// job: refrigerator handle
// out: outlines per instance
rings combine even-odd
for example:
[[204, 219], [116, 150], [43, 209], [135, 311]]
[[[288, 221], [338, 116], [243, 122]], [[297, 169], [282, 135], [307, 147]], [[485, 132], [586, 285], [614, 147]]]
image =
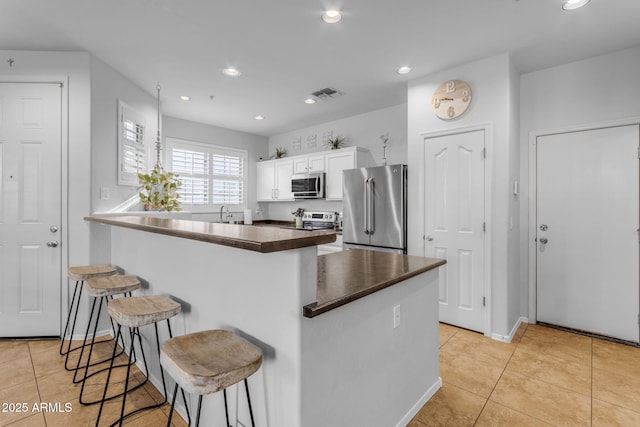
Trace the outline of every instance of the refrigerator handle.
[[369, 221], [368, 225], [369, 231], [369, 235], [374, 234], [375, 230], [375, 220], [374, 197], [374, 179], [373, 177], [369, 179], [369, 208], [368, 206]]
[[369, 234], [368, 225], [368, 207], [369, 185], [369, 178], [368, 178], [364, 180], [364, 198], [363, 202], [364, 206], [364, 233], [368, 235]]

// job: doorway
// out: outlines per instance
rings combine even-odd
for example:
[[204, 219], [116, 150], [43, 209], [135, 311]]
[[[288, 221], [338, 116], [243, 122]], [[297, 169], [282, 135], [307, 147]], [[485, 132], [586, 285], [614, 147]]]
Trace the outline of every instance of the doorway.
[[0, 83], [0, 333], [0, 337], [60, 336], [61, 287], [61, 262], [62, 156], [62, 85], [58, 83]]
[[640, 286], [639, 269], [639, 178], [639, 125], [627, 125], [539, 136], [536, 140], [536, 198], [535, 237], [536, 315], [537, 321], [635, 342], [639, 341]]
[[446, 259], [448, 263], [439, 269], [439, 320], [443, 322], [480, 332], [485, 332], [485, 161], [485, 130], [469, 130], [456, 133], [425, 138], [424, 181], [425, 221], [424, 256]]

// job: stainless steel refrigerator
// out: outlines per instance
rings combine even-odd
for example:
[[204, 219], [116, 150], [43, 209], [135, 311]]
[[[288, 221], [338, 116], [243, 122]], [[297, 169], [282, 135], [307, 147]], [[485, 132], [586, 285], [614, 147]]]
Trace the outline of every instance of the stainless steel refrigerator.
[[407, 169], [406, 165], [397, 164], [395, 165], [345, 170], [343, 174], [343, 240], [345, 249], [358, 248], [399, 253], [407, 253], [407, 199]]

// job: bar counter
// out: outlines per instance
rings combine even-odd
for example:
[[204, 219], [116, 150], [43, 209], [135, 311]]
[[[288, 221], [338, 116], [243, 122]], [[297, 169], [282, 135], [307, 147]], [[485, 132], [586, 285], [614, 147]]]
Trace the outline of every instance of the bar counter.
[[[445, 261], [411, 256], [356, 250], [318, 256], [316, 245], [335, 241], [334, 231], [302, 231], [260, 226], [203, 223], [195, 221], [148, 217], [112, 217], [95, 216], [86, 218], [103, 241], [111, 263], [141, 278], [143, 295], [160, 294], [168, 295], [183, 304], [183, 312], [171, 320], [174, 336], [209, 329], [227, 329], [239, 334], [263, 350], [263, 366], [249, 380], [257, 425], [288, 427], [323, 427], [329, 425], [366, 425], [372, 427], [405, 426], [441, 385], [438, 373], [438, 267]], [[249, 425], [247, 405], [242, 394], [233, 385], [228, 393], [233, 425]], [[224, 411], [220, 393], [205, 397], [201, 425], [217, 425]], [[151, 380], [161, 391], [160, 374], [152, 370]], [[147, 354], [153, 355], [155, 350], [149, 346]], [[394, 320], [396, 311], [402, 315]], [[149, 366], [158, 366], [151, 360]]]

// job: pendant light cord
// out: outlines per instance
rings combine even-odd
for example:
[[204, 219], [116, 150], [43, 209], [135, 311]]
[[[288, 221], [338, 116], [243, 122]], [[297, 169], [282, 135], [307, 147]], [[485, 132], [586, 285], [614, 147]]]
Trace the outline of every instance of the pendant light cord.
[[158, 83], [156, 87], [157, 91], [157, 128], [156, 151], [156, 165], [161, 171], [163, 168], [160, 159], [161, 152], [160, 119], [160, 93], [161, 87]]

